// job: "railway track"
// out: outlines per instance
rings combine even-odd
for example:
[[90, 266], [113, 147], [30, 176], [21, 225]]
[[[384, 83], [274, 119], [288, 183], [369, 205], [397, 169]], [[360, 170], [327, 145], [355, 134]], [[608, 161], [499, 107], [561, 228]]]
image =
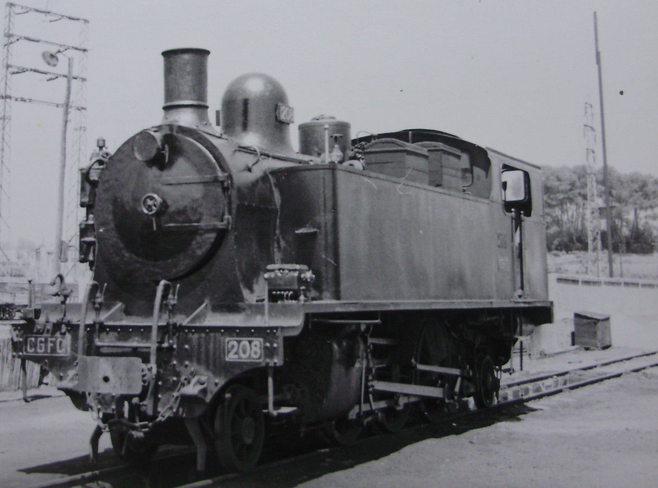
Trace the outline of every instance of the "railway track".
[[527, 401], [582, 387], [652, 367], [658, 366], [658, 351], [637, 354], [593, 364], [571, 368], [544, 374], [535, 375], [525, 378], [503, 382], [500, 392], [499, 401], [496, 406], [502, 407], [510, 403], [521, 401]]
[[[347, 448], [324, 448], [317, 446], [310, 452], [295, 455], [282, 459], [268, 460], [249, 474], [231, 473], [189, 483], [194, 472], [194, 451], [190, 449], [180, 449], [168, 454], [156, 457], [150, 470], [140, 473], [127, 466], [116, 466], [87, 472], [33, 485], [29, 488], [60, 488], [89, 487], [156, 486], [166, 488], [208, 488], [216, 486], [243, 486], [241, 480], [247, 477], [268, 478], [267, 473], [273, 473], [286, 466], [286, 472], [295, 466], [313, 470], [312, 466], [327, 466], [327, 458], [339, 464], [342, 470], [360, 463], [354, 460], [354, 452], [368, 450], [362, 447], [373, 442], [373, 437], [365, 437], [354, 446]], [[529, 375], [522, 378], [511, 377], [502, 382], [499, 401], [495, 406], [485, 410], [475, 410], [470, 406], [464, 410], [446, 416], [440, 424], [422, 424], [405, 429], [404, 433], [384, 436], [395, 444], [398, 437], [401, 447], [428, 437], [425, 429], [440, 428], [441, 423], [450, 426], [457, 420], [476, 415], [497, 415], [502, 411], [529, 401], [594, 384], [627, 374], [658, 366], [658, 350], [587, 365], [568, 368], [550, 373]], [[155, 482], [150, 478], [153, 473], [173, 466], [188, 473], [182, 475], [178, 472], [178, 480], [161, 474]]]

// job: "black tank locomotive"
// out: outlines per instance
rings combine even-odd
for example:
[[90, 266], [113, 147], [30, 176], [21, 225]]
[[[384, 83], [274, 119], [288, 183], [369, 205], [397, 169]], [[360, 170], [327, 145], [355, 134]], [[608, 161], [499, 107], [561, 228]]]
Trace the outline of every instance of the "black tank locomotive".
[[248, 470], [258, 461], [270, 419], [324, 430], [338, 443], [349, 443], [371, 421], [392, 432], [402, 428], [411, 408], [418, 407], [431, 421], [468, 396], [483, 408], [496, 402], [501, 366], [508, 362], [516, 334], [522, 324], [550, 322], [553, 306], [548, 302], [540, 168], [435, 130], [412, 129], [351, 139], [349, 124], [324, 115], [300, 126], [300, 152], [293, 151], [289, 134], [294, 112], [281, 85], [269, 76], [248, 73], [232, 82], [223, 96], [219, 131], [208, 121], [206, 49], [178, 49], [165, 52], [165, 103], [162, 123], [132, 136], [112, 155], [101, 150], [83, 173], [82, 201], [87, 217], [81, 225], [80, 259], [94, 268], [93, 278], [80, 304], [68, 303], [32, 314], [13, 324], [15, 353], [20, 357], [45, 364], [78, 408], [93, 411], [101, 421], [91, 444], [107, 429], [116, 450], [130, 461], [142, 461], [160, 444], [171, 442], [175, 423], [183, 423], [198, 449], [198, 468], [202, 470], [209, 450], [229, 469]]

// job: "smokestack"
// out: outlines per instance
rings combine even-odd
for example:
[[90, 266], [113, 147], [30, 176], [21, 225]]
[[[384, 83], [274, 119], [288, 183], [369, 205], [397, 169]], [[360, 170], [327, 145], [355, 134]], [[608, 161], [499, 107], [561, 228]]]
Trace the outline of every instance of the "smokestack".
[[214, 129], [208, 120], [207, 85], [207, 60], [210, 53], [207, 49], [193, 48], [180, 48], [161, 52], [164, 59], [164, 80], [165, 102], [163, 107], [164, 113], [163, 124], [178, 124], [213, 131]]

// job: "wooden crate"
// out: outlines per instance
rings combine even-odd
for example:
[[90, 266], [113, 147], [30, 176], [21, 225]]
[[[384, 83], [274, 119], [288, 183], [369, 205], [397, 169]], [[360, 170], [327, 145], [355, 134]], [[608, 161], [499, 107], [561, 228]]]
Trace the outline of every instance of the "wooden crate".
[[605, 349], [612, 345], [611, 337], [610, 316], [591, 312], [574, 312], [574, 343], [575, 345], [591, 349]]

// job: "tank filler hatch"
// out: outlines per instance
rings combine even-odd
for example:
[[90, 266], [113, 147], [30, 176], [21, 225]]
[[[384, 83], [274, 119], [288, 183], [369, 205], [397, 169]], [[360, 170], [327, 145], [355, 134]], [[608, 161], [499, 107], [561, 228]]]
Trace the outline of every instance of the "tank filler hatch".
[[110, 272], [118, 279], [160, 280], [181, 277], [193, 271], [213, 253], [229, 225], [225, 189], [226, 174], [221, 171], [212, 154], [200, 143], [180, 133], [168, 133], [166, 128], [160, 128], [163, 148], [149, 161], [139, 160], [144, 150], [143, 139], [149, 139], [149, 134], [140, 133], [123, 144], [109, 161], [100, 179], [96, 210], [96, 233], [99, 245], [99, 257], [104, 259]]

